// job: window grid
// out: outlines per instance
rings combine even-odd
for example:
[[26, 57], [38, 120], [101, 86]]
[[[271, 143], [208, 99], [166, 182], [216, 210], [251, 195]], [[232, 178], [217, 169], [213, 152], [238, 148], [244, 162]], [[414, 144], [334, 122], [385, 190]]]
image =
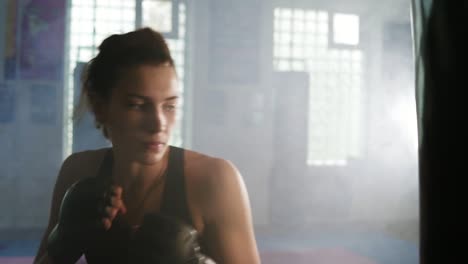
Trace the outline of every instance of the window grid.
[[[185, 51], [186, 29], [186, 7], [184, 3], [179, 3], [179, 20], [178, 39], [166, 39], [172, 56], [174, 60], [179, 81], [179, 86], [182, 92], [181, 98], [184, 98], [183, 92], [185, 89], [184, 85], [185, 81]], [[182, 128], [183, 124], [183, 113], [182, 106], [179, 110], [175, 128], [170, 142], [171, 145], [182, 146], [183, 142]]]
[[310, 73], [310, 89], [308, 133], [308, 154], [307, 161], [308, 165], [327, 166], [345, 166], [349, 157], [357, 157], [360, 153], [360, 127], [362, 112], [361, 108], [363, 65], [363, 55], [361, 50], [335, 49], [328, 48], [329, 20], [328, 12], [319, 10], [310, 10], [286, 8], [274, 8], [274, 58], [273, 63], [276, 71], [305, 71]]
[[[136, 0], [72, 0], [71, 7], [70, 44], [68, 80], [67, 112], [67, 116], [65, 125], [66, 135], [66, 140], [65, 157], [72, 153], [73, 129], [73, 121], [72, 117], [75, 103], [73, 71], [78, 62], [87, 62], [97, 55], [97, 48], [104, 39], [113, 34], [124, 33], [135, 29], [135, 25], [136, 17], [135, 16]], [[179, 3], [179, 39], [166, 39], [176, 64], [176, 68], [179, 79], [179, 84], [182, 91], [184, 91], [185, 45], [186, 11], [185, 3]], [[180, 115], [177, 121], [171, 144], [180, 146], [182, 143], [182, 111], [180, 111]]]

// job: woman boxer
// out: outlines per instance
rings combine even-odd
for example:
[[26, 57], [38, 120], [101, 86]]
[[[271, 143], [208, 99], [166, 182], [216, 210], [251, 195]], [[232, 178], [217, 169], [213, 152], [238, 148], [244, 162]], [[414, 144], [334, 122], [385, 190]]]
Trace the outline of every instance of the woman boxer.
[[152, 250], [153, 240], [174, 238], [154, 237], [146, 240], [142, 238], [160, 225], [150, 218], [158, 214], [164, 215], [163, 219], [169, 219], [192, 226], [199, 236], [202, 252], [218, 263], [260, 263], [253, 230], [248, 196], [241, 176], [232, 162], [168, 145], [175, 123], [180, 99], [174, 63], [166, 43], [160, 34], [148, 28], [144, 28], [125, 34], [109, 36], [99, 47], [99, 53], [88, 65], [84, 80], [83, 91], [98, 125], [112, 144], [112, 148], [89, 151], [73, 154], [64, 161], [54, 188], [49, 224], [36, 257], [36, 263], [47, 263], [60, 262], [60, 256], [70, 256], [72, 263], [83, 253], [89, 263], [113, 263], [110, 259], [121, 260], [129, 257], [129, 263], [133, 263], [130, 247], [141, 251], [145, 248]]

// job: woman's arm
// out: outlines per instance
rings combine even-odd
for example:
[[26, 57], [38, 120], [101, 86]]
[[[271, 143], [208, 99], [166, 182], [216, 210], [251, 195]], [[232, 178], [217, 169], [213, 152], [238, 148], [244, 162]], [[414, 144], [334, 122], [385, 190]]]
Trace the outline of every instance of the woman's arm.
[[234, 165], [228, 161], [216, 159], [212, 167], [210, 165], [209, 188], [209, 193], [205, 205], [205, 229], [203, 233], [203, 239], [208, 255], [214, 259], [217, 263], [235, 263], [243, 264], [247, 263], [251, 264], [260, 263], [260, 260], [254, 234], [249, 200], [247, 191], [241, 175]]
[[50, 233], [57, 223], [61, 202], [66, 191], [74, 182], [78, 180], [75, 172], [76, 170], [76, 160], [76, 154], [75, 154], [68, 157], [63, 163], [58, 175], [54, 188], [52, 198], [48, 225], [42, 239], [37, 253], [33, 263], [38, 264], [46, 264], [51, 263], [47, 256], [47, 240]]

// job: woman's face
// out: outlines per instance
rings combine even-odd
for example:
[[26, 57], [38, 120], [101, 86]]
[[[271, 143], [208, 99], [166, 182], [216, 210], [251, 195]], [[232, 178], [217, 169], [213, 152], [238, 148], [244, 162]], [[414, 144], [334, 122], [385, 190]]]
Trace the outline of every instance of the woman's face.
[[114, 88], [110, 99], [103, 112], [103, 122], [106, 127], [114, 149], [119, 155], [123, 155], [125, 159], [150, 165], [160, 161], [166, 152], [172, 131], [176, 122], [180, 94], [178, 90], [176, 73], [173, 67], [168, 65], [153, 66], [149, 65], [142, 65], [126, 71]]

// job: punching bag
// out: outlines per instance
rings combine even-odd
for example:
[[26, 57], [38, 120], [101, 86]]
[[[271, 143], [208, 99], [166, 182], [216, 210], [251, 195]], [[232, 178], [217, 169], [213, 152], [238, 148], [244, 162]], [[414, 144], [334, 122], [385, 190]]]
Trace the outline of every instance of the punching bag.
[[468, 187], [464, 183], [468, 177], [466, 147], [466, 115], [464, 109], [468, 104], [464, 103], [468, 99], [463, 91], [468, 89], [468, 63], [466, 39], [468, 35], [468, 0], [413, 0], [412, 9], [414, 45], [416, 68], [416, 95], [418, 107], [418, 117], [420, 180], [420, 256], [422, 264], [445, 263], [468, 263], [467, 239], [468, 231], [468, 205], [467, 201]]

